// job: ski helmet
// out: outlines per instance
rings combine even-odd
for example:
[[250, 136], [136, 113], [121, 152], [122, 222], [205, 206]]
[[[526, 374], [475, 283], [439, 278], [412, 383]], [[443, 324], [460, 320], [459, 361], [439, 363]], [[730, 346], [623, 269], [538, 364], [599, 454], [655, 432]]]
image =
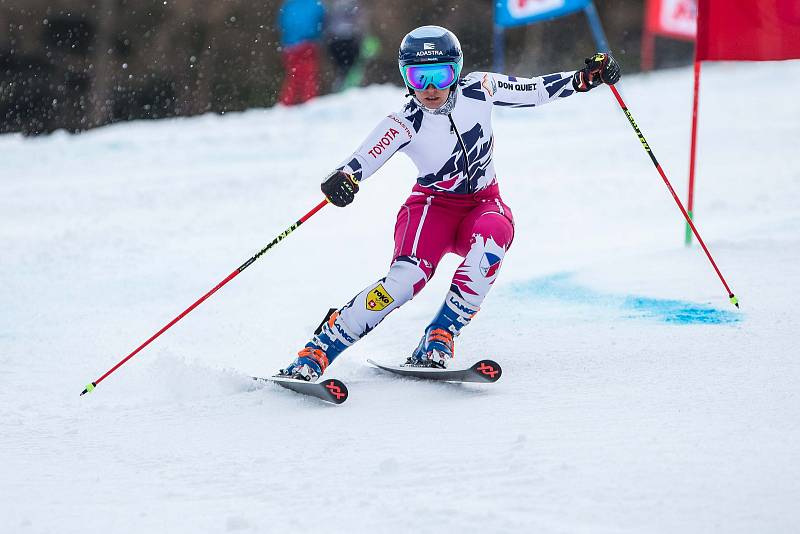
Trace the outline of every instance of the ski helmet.
[[419, 27], [413, 30], [404, 37], [400, 45], [398, 59], [398, 66], [405, 81], [404, 68], [410, 65], [418, 65], [448, 63], [454, 63], [455, 79], [458, 80], [463, 64], [463, 55], [459, 40], [451, 31], [439, 26], [428, 25]]

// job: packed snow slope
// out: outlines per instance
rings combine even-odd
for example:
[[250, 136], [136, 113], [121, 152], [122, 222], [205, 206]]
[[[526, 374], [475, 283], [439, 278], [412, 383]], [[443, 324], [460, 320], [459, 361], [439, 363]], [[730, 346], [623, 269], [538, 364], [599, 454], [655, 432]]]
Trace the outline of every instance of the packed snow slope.
[[[291, 360], [330, 307], [341, 305], [387, 270], [395, 215], [416, 177], [410, 161], [400, 154], [363, 185], [355, 203], [346, 210], [328, 206], [84, 397], [81, 391], [320, 201], [319, 182], [385, 114], [400, 107], [403, 90], [385, 85], [318, 99], [306, 106], [185, 119], [115, 125], [75, 136], [0, 136], [0, 531], [5, 533], [152, 532], [508, 532], [796, 532], [800, 521], [800, 364], [797, 335], [800, 246], [800, 98], [800, 62], [708, 65], [702, 79], [696, 213], [697, 225], [743, 307], [737, 311], [700, 248], [684, 248], [682, 216], [611, 94], [605, 87], [533, 110], [496, 111], [496, 162], [503, 194], [516, 215], [516, 239], [482, 311], [456, 343], [459, 363], [492, 356], [506, 371], [496, 385], [437, 384], [394, 378], [369, 367], [366, 358], [399, 362], [411, 351], [448, 288], [458, 257], [448, 256], [425, 291], [336, 361], [327, 372], [350, 385], [351, 400], [338, 408], [251, 380], [250, 375], [268, 375]], [[691, 105], [691, 69], [625, 77], [618, 87], [679, 194], [685, 197]]]

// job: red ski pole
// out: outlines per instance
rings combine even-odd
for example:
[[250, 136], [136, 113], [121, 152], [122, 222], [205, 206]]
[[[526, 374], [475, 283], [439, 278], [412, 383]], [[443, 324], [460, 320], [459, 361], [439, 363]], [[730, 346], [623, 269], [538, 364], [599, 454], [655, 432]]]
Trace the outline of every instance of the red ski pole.
[[325, 199], [302, 217], [295, 223], [274, 239], [262, 249], [230, 274], [212, 289], [195, 302], [119, 362], [99, 378], [87, 385], [80, 395], [83, 395], [94, 390], [100, 382], [110, 375], [154, 340], [180, 320], [253, 263], [271, 248], [285, 238], [321, 209], [329, 202]]
[[653, 152], [620, 95], [614, 85], [608, 85], [638, 137], [643, 147], [648, 154], [682, 213], [686, 221], [702, 247], [727, 292], [731, 303], [739, 307], [738, 299], [731, 290], [724, 278], [721, 272], [700, 235], [697, 229], [670, 183], [666, 175], [657, 160]]

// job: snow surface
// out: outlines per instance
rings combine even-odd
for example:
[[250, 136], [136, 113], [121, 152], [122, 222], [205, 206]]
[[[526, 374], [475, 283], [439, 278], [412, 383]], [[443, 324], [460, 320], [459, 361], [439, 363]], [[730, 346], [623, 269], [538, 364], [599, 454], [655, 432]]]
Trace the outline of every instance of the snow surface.
[[[534, 110], [497, 110], [496, 163], [505, 199], [515, 212], [518, 233], [495, 288], [475, 322], [457, 341], [460, 362], [489, 355], [505, 365], [502, 381], [490, 386], [426, 383], [390, 377], [366, 365], [365, 359], [403, 360], [440, 303], [458, 259], [446, 257], [430, 287], [337, 361], [328, 372], [348, 382], [352, 398], [336, 408], [248, 378], [271, 373], [290, 360], [330, 306], [340, 305], [387, 270], [395, 213], [413, 183], [414, 169], [401, 155], [363, 185], [355, 205], [343, 211], [329, 206], [84, 397], [80, 391], [319, 202], [319, 179], [344, 158], [384, 114], [398, 108], [403, 92], [392, 86], [377, 86], [319, 99], [305, 106], [185, 119], [113, 125], [77, 136], [0, 136], [0, 529], [3, 533], [142, 532], [194, 533], [239, 532], [797, 532], [800, 526], [800, 364], [796, 341], [800, 252], [800, 98], [800, 62], [706, 65], [702, 81], [696, 223], [743, 308], [736, 311], [700, 248], [684, 248], [682, 216], [606, 87]], [[628, 77], [618, 87], [677, 191], [685, 197], [692, 81], [690, 68]]]

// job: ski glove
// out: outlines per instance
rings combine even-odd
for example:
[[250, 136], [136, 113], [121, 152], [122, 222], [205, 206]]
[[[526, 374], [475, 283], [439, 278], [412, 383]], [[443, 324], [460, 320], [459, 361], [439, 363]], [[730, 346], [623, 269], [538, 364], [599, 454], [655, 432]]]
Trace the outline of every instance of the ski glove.
[[586, 92], [604, 83], [613, 85], [619, 81], [621, 75], [619, 65], [609, 53], [598, 53], [593, 56], [585, 59], [586, 66], [582, 69], [577, 71], [573, 76], [572, 82], [574, 89], [578, 92]]
[[337, 169], [327, 176], [323, 181], [321, 185], [321, 189], [328, 201], [338, 207], [344, 207], [351, 203], [359, 189], [358, 183], [354, 176]]

